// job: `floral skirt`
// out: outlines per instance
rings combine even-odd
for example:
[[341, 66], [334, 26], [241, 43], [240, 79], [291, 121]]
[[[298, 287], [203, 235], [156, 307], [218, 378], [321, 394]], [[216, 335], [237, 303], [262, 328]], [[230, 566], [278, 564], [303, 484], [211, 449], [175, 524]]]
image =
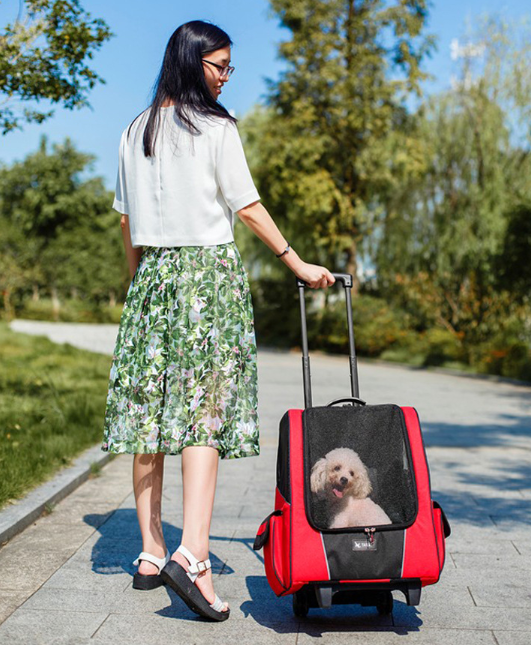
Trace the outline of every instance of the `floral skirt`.
[[154, 453], [179, 454], [186, 446], [210, 446], [218, 450], [220, 458], [237, 458], [259, 455], [257, 363], [253, 308], [247, 274], [234, 241], [212, 246], [145, 247], [124, 304], [111, 366], [104, 423], [103, 451], [118, 453]]

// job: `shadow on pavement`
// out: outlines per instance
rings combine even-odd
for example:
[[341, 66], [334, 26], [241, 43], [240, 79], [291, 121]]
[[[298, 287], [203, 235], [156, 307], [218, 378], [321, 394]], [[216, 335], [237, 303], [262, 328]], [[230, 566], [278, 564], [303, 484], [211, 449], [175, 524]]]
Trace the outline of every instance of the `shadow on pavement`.
[[421, 424], [424, 440], [427, 447], [505, 447], [531, 449], [531, 422], [529, 417], [505, 414], [497, 415], [499, 422], [486, 425], [471, 425], [437, 422], [426, 422], [421, 420]]
[[[320, 637], [327, 633], [351, 631], [356, 632], [392, 632], [404, 635], [412, 631], [417, 631], [422, 624], [418, 608], [411, 606], [400, 600], [402, 596], [399, 591], [394, 593], [395, 607], [391, 616], [381, 616], [374, 607], [363, 607], [359, 605], [334, 605], [329, 609], [311, 608], [306, 618], [299, 618], [294, 615], [292, 607], [292, 596], [276, 597], [270, 587], [265, 576], [246, 576], [250, 600], [245, 601], [240, 607], [246, 618], [251, 617], [259, 624], [280, 634], [301, 632], [313, 636]], [[400, 617], [400, 626], [395, 626], [393, 618], [395, 615]]]
[[[132, 577], [138, 568], [132, 563], [142, 550], [142, 541], [135, 509], [118, 509], [112, 515], [88, 514], [83, 518], [86, 523], [97, 528], [99, 533], [99, 538], [92, 548], [92, 570], [97, 573], [105, 575], [128, 572]], [[180, 544], [182, 530], [163, 520], [162, 525], [167, 545], [171, 552]], [[233, 569], [211, 551], [210, 557], [213, 575], [220, 574], [225, 575], [234, 573]], [[221, 542], [231, 542], [231, 537], [211, 535], [211, 540]]]

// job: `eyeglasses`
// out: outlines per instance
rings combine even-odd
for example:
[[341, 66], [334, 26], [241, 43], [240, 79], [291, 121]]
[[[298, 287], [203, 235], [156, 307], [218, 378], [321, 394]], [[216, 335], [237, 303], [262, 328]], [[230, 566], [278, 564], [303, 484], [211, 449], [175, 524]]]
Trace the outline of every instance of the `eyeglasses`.
[[220, 70], [220, 77], [227, 76], [227, 79], [232, 74], [235, 68], [236, 67], [230, 66], [222, 66], [211, 61], [204, 59], [202, 59], [203, 61], [208, 63], [214, 66]]

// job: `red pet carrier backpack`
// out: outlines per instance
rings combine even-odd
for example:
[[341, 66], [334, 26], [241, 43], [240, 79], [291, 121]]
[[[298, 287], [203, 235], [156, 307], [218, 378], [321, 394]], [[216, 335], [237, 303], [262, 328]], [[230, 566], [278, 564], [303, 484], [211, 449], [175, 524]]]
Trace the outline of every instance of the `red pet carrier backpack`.
[[328, 608], [333, 604], [355, 603], [376, 607], [383, 615], [392, 611], [394, 589], [403, 592], [409, 605], [419, 605], [421, 587], [438, 582], [445, 561], [445, 538], [450, 535], [450, 526], [439, 504], [431, 499], [430, 475], [418, 416], [415, 409], [392, 404], [368, 405], [359, 398], [351, 303], [352, 275], [335, 273], [336, 283], [343, 285], [346, 296], [352, 397], [336, 399], [324, 406], [312, 407], [304, 292], [305, 282], [296, 277], [300, 297], [303, 349], [303, 373], [305, 409], [289, 409], [280, 420], [274, 511], [260, 524], [254, 545], [255, 550], [264, 549], [264, 563], [268, 582], [277, 596], [293, 594], [294, 614], [305, 616], [310, 607]]

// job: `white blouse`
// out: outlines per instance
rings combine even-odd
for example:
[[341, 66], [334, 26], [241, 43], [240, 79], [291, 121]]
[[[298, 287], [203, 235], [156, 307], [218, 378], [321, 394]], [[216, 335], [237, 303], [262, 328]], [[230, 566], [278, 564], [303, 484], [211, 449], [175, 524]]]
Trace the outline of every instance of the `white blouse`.
[[119, 163], [113, 209], [129, 216], [132, 246], [209, 246], [233, 241], [234, 213], [260, 199], [248, 166], [237, 126], [222, 117], [203, 117], [194, 113], [193, 120], [202, 133], [192, 135], [176, 115], [173, 106], [160, 109], [160, 125], [155, 144], [155, 157], [144, 157], [142, 138], [150, 107], [134, 122], [128, 139], [127, 128], [122, 132], [119, 151]]

